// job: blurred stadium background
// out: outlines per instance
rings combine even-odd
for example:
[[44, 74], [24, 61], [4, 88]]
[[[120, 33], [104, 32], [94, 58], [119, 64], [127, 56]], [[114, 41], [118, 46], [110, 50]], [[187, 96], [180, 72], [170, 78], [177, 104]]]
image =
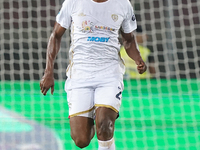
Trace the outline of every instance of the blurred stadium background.
[[[118, 150], [163, 149], [198, 150], [200, 147], [200, 41], [200, 0], [131, 0], [139, 24], [142, 28], [143, 32], [149, 39], [142, 44], [150, 50], [147, 65], [155, 69], [151, 76], [144, 78], [127, 76], [124, 81], [125, 87], [123, 94], [123, 100], [120, 112], [120, 117], [116, 122], [115, 141]], [[78, 149], [71, 140], [69, 131], [68, 108], [66, 98], [66, 94], [63, 89], [65, 80], [65, 69], [68, 63], [68, 51], [70, 43], [69, 32], [67, 31], [61, 43], [61, 49], [58, 55], [55, 65], [55, 77], [56, 81], [55, 94], [43, 96], [40, 92], [39, 85], [39, 81], [43, 74], [45, 66], [45, 61], [47, 42], [54, 25], [55, 17], [61, 6], [63, 0], [1, 0], [0, 5], [0, 105], [0, 150], [49, 150], [48, 143], [53, 143], [54, 149], [73, 150]], [[92, 150], [97, 149], [96, 136], [85, 150]]]

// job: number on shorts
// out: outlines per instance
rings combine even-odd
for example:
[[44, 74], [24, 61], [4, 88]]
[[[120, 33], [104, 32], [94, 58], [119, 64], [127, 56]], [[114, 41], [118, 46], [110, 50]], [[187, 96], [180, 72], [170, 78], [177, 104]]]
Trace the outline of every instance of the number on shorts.
[[121, 99], [120, 96], [122, 94], [121, 90], [116, 96], [116, 98], [120, 100]]

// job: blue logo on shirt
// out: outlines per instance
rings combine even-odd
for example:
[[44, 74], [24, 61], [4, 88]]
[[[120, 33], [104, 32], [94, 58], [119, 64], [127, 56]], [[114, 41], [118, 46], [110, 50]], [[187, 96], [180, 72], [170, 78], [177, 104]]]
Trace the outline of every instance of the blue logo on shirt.
[[109, 42], [107, 41], [111, 38], [107, 37], [109, 38], [105, 37], [88, 37], [87, 41], [101, 42]]

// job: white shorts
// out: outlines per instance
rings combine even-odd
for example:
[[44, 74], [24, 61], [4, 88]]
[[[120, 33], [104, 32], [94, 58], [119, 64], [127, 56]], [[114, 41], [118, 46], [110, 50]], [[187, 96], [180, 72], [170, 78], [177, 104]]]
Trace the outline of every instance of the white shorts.
[[67, 93], [67, 97], [69, 109], [69, 117], [78, 116], [83, 116], [87, 117], [92, 118], [94, 119], [95, 115], [95, 109], [99, 107], [105, 107], [110, 108], [116, 112], [118, 113], [121, 105], [122, 94], [123, 88], [124, 90], [123, 80], [122, 78], [116, 77], [117, 78], [95, 79], [97, 78], [87, 79], [83, 80], [67, 79], [65, 85], [65, 90]]

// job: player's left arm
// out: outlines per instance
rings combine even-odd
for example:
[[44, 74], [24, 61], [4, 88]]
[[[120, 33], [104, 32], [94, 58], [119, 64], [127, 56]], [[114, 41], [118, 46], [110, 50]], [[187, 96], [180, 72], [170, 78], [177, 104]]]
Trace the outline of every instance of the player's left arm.
[[147, 67], [140, 54], [138, 46], [136, 40], [136, 35], [135, 37], [134, 32], [128, 33], [124, 33], [122, 30], [121, 33], [123, 41], [123, 44], [126, 51], [126, 52], [130, 58], [134, 60], [137, 66], [137, 69], [140, 74], [144, 73], [146, 71]]

